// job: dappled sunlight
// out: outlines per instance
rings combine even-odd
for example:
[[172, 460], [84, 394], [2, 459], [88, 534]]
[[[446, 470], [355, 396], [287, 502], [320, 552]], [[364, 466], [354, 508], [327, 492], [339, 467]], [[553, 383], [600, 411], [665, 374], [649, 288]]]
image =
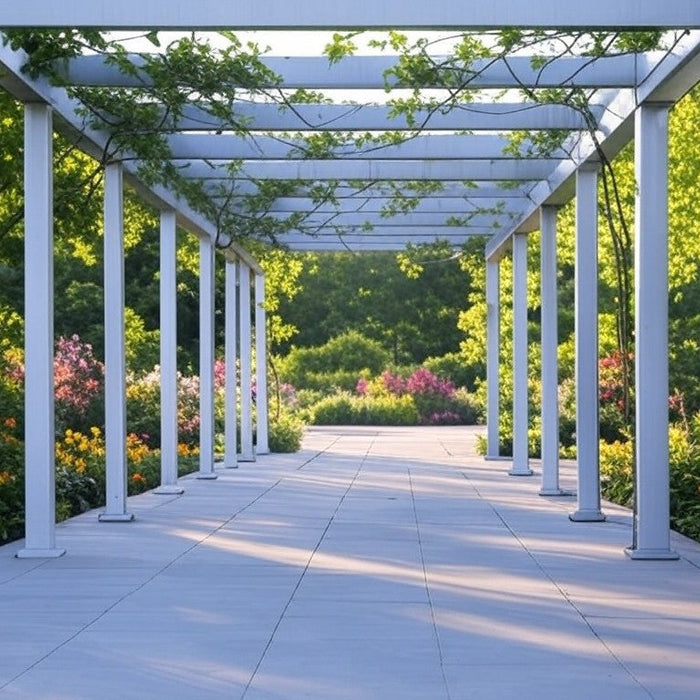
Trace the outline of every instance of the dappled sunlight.
[[[308, 561], [307, 572], [345, 575], [350, 579], [382, 580], [408, 586], [426, 587], [426, 576], [420, 563], [401, 563], [386, 556], [378, 559], [355, 557], [309, 548], [295, 547], [256, 540], [244, 541], [238, 538], [213, 535], [206, 540], [205, 545], [247, 558], [276, 564], [293, 565]], [[517, 592], [520, 599], [548, 601], [552, 596], [553, 584], [532, 567], [533, 574], [510, 574], [492, 567], [465, 566], [448, 570], [432, 567], [428, 575], [428, 587], [433, 590], [497, 602], [513, 602], [513, 594]], [[196, 540], [196, 534], [181, 529], [177, 535]]]
[[214, 612], [201, 608], [187, 607], [179, 606], [175, 608], [174, 613], [185, 622], [207, 625], [229, 625], [231, 621], [230, 616], [219, 612]]
[[447, 629], [473, 636], [479, 636], [485, 639], [498, 640], [511, 643], [516, 639], [519, 644], [579, 657], [597, 657], [607, 652], [600, 641], [582, 620], [578, 621], [575, 627], [567, 623], [567, 630], [579, 631], [564, 631], [559, 617], [567, 617], [573, 622], [573, 612], [562, 605], [559, 611], [543, 615], [528, 617], [526, 621], [519, 621], [517, 616], [508, 614], [504, 609], [499, 617], [493, 614], [480, 614], [451, 609], [436, 609], [435, 613], [438, 629]]

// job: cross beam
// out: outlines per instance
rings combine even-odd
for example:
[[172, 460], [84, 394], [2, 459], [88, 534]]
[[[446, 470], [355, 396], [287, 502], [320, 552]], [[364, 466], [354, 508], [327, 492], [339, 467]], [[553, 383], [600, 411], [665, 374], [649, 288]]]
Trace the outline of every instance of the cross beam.
[[[459, 213], [448, 214], [439, 212], [415, 212], [397, 213], [388, 218], [377, 212], [332, 212], [316, 211], [312, 209], [299, 225], [305, 232], [330, 227], [357, 227], [372, 226], [374, 231], [378, 228], [395, 234], [397, 227], [409, 233], [412, 227], [443, 227], [449, 230], [466, 230], [477, 229], [481, 231], [505, 228], [515, 216], [508, 213], [484, 213], [466, 210]], [[275, 219], [286, 220], [291, 212], [271, 212], [268, 216]], [[455, 223], [450, 224], [451, 218]]]
[[[509, 215], [525, 209], [531, 202], [525, 197], [483, 198], [471, 198], [467, 195], [459, 197], [436, 193], [428, 197], [421, 197], [409, 211], [415, 213], [438, 213], [447, 216], [462, 216], [487, 211], [495, 212], [500, 211]], [[360, 195], [354, 198], [340, 198], [330, 202], [320, 204], [308, 198], [282, 197], [275, 199], [266, 210], [267, 213], [297, 213], [312, 212], [320, 214], [342, 214], [349, 213], [378, 214], [386, 211], [393, 207], [398, 207], [399, 201], [388, 198], [368, 198]], [[234, 196], [232, 206], [242, 212], [246, 211], [244, 205], [244, 198]], [[213, 199], [222, 200], [223, 196], [214, 195]]]
[[553, 172], [556, 161], [522, 159], [518, 160], [483, 160], [451, 161], [403, 160], [399, 161], [383, 160], [313, 160], [293, 161], [287, 160], [243, 161], [238, 169], [233, 172], [225, 166], [201, 161], [173, 161], [178, 165], [183, 176], [197, 179], [220, 178], [264, 180], [336, 180], [345, 179], [370, 181], [375, 180], [410, 181], [472, 180], [495, 181], [539, 180], [548, 177]]
[[[504, 136], [461, 134], [433, 134], [410, 138], [399, 144], [368, 143], [361, 146], [351, 142], [336, 146], [331, 151], [333, 157], [348, 159], [429, 159], [452, 160], [479, 159], [512, 160], [513, 154], [505, 152], [511, 142]], [[240, 136], [229, 134], [178, 134], [167, 137], [173, 159], [238, 160], [268, 160], [303, 159], [310, 148], [309, 143], [299, 139], [261, 135]], [[549, 159], [566, 157], [565, 152], [550, 154]], [[522, 158], [527, 155], [523, 146], [520, 150]]]
[[[652, 53], [640, 56], [628, 55], [601, 57], [552, 57], [548, 60], [527, 56], [479, 59], [469, 64], [468, 69], [459, 75], [459, 81], [472, 89], [511, 89], [525, 85], [546, 88], [573, 86], [585, 88], [623, 88], [636, 86], [661, 59], [664, 53]], [[325, 56], [306, 56], [292, 57], [263, 55], [260, 61], [283, 81], [261, 81], [259, 87], [265, 89], [281, 87], [289, 89], [348, 90], [383, 90], [387, 87], [401, 86], [389, 72], [397, 65], [397, 57], [389, 55], [372, 56], [364, 55], [347, 57], [337, 64], [331, 64]], [[142, 87], [152, 85], [152, 81], [145, 68], [152, 59], [133, 53], [128, 58], [135, 72], [125, 73], [99, 55], [87, 55], [54, 64], [55, 70], [68, 84], [104, 87]], [[427, 89], [444, 87], [444, 83], [429, 77], [423, 87]], [[436, 55], [431, 57], [437, 66], [445, 65], [449, 57]], [[457, 74], [460, 65], [456, 63], [443, 73]]]
[[[413, 124], [408, 124], [405, 115], [395, 115], [391, 107], [383, 105], [309, 104], [291, 104], [236, 102], [232, 106], [230, 119], [223, 120], [207, 111], [203, 105], [186, 106], [177, 122], [163, 125], [178, 131], [226, 131], [237, 125], [248, 131], [303, 131], [379, 131], [426, 128], [432, 131], [486, 130], [490, 131], [559, 129], [564, 130], [580, 130], [588, 128], [587, 122], [579, 110], [567, 105], [526, 102], [469, 103], [455, 106], [448, 111], [419, 109], [413, 113]], [[598, 122], [605, 112], [605, 105], [592, 103], [590, 109]]]
[[613, 30], [666, 27], [700, 28], [700, 4], [695, 0], [645, 0], [589, 0], [585, 3], [563, 2], [559, 0], [539, 0], [535, 3], [524, 3], [520, 0], [490, 0], [486, 2], [456, 3], [452, 0], [434, 0], [429, 3], [415, 2], [407, 3], [403, 0], [356, 0], [351, 3], [341, 4], [320, 0], [305, 0], [302, 13], [297, 5], [286, 0], [268, 0], [256, 3], [226, 0], [170, 0], [166, 3], [153, 0], [121, 0], [117, 2], [96, 2], [92, 0], [73, 0], [69, 3], [58, 3], [53, 0], [25, 0], [4, 3], [0, 15], [0, 26], [123, 29], [137, 28], [190, 30], [195, 29], [366, 29], [373, 28], [414, 29], [418, 28], [476, 30], [517, 27], [532, 28], [607, 29]]

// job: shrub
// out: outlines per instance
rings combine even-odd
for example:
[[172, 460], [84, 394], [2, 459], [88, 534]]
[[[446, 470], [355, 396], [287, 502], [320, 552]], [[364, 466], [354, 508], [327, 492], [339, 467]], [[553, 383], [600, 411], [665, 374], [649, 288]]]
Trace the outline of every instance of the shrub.
[[[362, 377], [356, 383], [355, 392], [366, 400], [393, 397], [410, 397], [417, 414], [419, 423], [432, 425], [449, 424], [474, 424], [479, 413], [476, 403], [464, 389], [457, 391], [450, 380], [439, 378], [424, 367], [420, 367], [405, 377], [398, 373], [385, 371], [371, 382]], [[374, 408], [376, 414], [382, 413]]]
[[371, 425], [414, 425], [420, 420], [414, 399], [410, 396], [400, 397], [378, 397], [365, 400], [364, 413], [362, 424]]
[[[677, 425], [671, 426], [669, 433], [670, 515], [671, 526], [682, 534], [700, 540], [700, 439], [700, 416], [695, 416], [688, 427]], [[634, 500], [634, 444], [632, 440], [610, 443], [600, 442], [600, 461], [602, 481], [602, 493], [606, 499], [632, 508]]]
[[23, 536], [24, 516], [24, 447], [19, 437], [16, 421], [12, 418], [6, 417], [0, 423], [0, 543]]
[[353, 396], [348, 393], [343, 393], [330, 397], [324, 398], [313, 407], [312, 414], [312, 422], [317, 425], [416, 425], [420, 420], [412, 397], [407, 395], [399, 397], [393, 396], [382, 396], [365, 398]]
[[632, 507], [634, 495], [634, 475], [633, 471], [634, 445], [632, 441], [618, 441], [612, 443], [600, 442], [600, 462], [601, 488], [603, 496], [611, 501], [627, 507]]
[[289, 414], [283, 413], [278, 418], [270, 421], [269, 426], [269, 447], [271, 452], [276, 453], [293, 453], [300, 449], [303, 432], [303, 424], [298, 420]]
[[71, 469], [57, 466], [55, 476], [56, 502], [56, 518], [58, 522], [87, 511], [104, 502], [104, 490], [100, 488], [96, 480], [88, 474]]
[[449, 353], [439, 357], [430, 357], [423, 361], [423, 367], [435, 374], [438, 378], [451, 380], [456, 386], [465, 388], [470, 391], [474, 391], [476, 387], [478, 377], [484, 372], [482, 368], [467, 364], [464, 358], [458, 353]]
[[322, 346], [307, 348], [293, 348], [287, 356], [280, 362], [279, 373], [282, 380], [290, 383], [299, 389], [309, 388], [326, 390], [336, 388], [352, 389], [359, 373], [365, 371], [369, 374], [378, 374], [389, 362], [388, 352], [377, 342], [366, 338], [356, 331], [351, 331], [331, 339]]
[[670, 513], [672, 526], [679, 532], [700, 541], [700, 414], [695, 414], [688, 428], [680, 426], [672, 426], [669, 436], [670, 486]]
[[62, 337], [58, 339], [54, 361], [56, 435], [60, 435], [68, 428], [79, 430], [85, 430], [94, 425], [102, 425], [104, 421], [104, 365], [95, 358], [91, 345], [81, 341], [77, 334], [68, 339]]
[[[160, 369], [157, 365], [152, 371], [140, 377], [130, 375], [127, 381], [126, 397], [127, 401], [127, 415], [129, 430], [137, 435], [152, 448], [159, 448], [161, 443]], [[198, 444], [199, 439], [199, 378], [195, 376], [184, 376], [178, 373], [178, 437], [181, 442], [192, 445]]]

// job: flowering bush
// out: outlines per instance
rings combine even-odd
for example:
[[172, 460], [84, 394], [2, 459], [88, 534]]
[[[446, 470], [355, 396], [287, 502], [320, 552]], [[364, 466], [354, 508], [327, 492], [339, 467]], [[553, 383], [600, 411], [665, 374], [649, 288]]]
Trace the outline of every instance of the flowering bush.
[[23, 536], [24, 512], [24, 446], [19, 437], [16, 420], [12, 417], [6, 417], [0, 421], [0, 543]]
[[[410, 397], [418, 417], [415, 422], [430, 425], [452, 425], [476, 422], [477, 413], [468, 394], [463, 390], [458, 391], [452, 382], [439, 377], [424, 367], [420, 367], [405, 377], [387, 370], [383, 372], [376, 380], [370, 381], [363, 377], [356, 382], [355, 393], [366, 400], [392, 397], [397, 398]], [[406, 415], [402, 414], [402, 421]]]
[[[628, 427], [628, 420], [625, 415], [624, 369], [623, 358], [618, 351], [599, 360], [599, 411], [600, 437], [610, 442], [624, 438]], [[629, 362], [633, 359], [630, 355]]]
[[[55, 414], [56, 435], [62, 435], [66, 429], [87, 430], [93, 425], [102, 425], [104, 421], [104, 365], [94, 357], [92, 346], [87, 343], [83, 343], [76, 334], [68, 338], [58, 338], [54, 360]], [[19, 387], [23, 384], [25, 370], [19, 349], [7, 350], [4, 357], [4, 374], [3, 381], [13, 383]]]
[[[160, 369], [157, 365], [151, 372], [139, 377], [128, 376], [126, 393], [128, 424], [130, 431], [139, 436], [144, 443], [153, 448], [161, 447], [161, 409], [160, 404], [161, 378]], [[199, 378], [195, 376], [184, 376], [178, 373], [177, 387], [178, 397], [178, 440], [186, 444], [195, 445], [199, 442]]]
[[68, 428], [80, 430], [88, 430], [90, 426], [104, 424], [104, 365], [94, 357], [92, 346], [82, 342], [76, 334], [68, 338], [59, 338], [54, 359], [55, 404], [56, 416], [56, 431], [58, 436]]

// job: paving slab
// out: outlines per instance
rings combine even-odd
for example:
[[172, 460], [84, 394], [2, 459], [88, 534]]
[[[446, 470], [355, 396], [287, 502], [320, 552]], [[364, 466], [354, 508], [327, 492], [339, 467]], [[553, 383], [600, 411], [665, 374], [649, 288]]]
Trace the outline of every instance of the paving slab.
[[[322, 427], [307, 429], [302, 450], [292, 455], [267, 455], [233, 469], [217, 469], [217, 480], [180, 479], [183, 495], [142, 494], [128, 500], [134, 523], [99, 523], [96, 510], [57, 525], [57, 544], [68, 552], [57, 560], [16, 559], [22, 541], [0, 547], [0, 700], [95, 700], [104, 696], [130, 700], [386, 700], [539, 699], [692, 700], [700, 695], [700, 543], [672, 534], [679, 561], [631, 561], [624, 553], [632, 538], [632, 517], [627, 509], [604, 503], [605, 523], [572, 523], [567, 516], [576, 506], [573, 496], [541, 497], [538, 462], [531, 477], [510, 477], [508, 461], [481, 459], [474, 446], [483, 427]], [[561, 485], [575, 490], [575, 464], [561, 464]]]

